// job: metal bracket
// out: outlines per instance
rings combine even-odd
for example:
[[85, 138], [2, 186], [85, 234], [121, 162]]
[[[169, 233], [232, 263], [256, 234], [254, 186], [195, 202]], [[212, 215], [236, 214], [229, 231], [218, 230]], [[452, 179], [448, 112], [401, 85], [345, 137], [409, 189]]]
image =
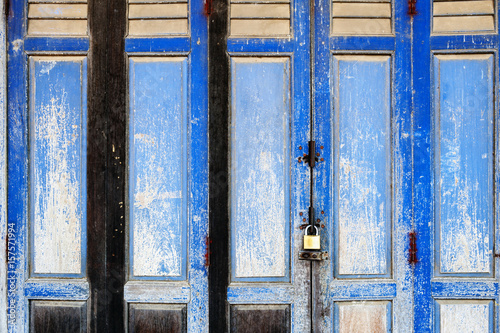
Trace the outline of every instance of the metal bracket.
[[329, 258], [328, 252], [320, 251], [300, 251], [299, 254], [299, 260], [303, 260], [316, 261], [328, 260]]
[[418, 262], [417, 255], [417, 246], [416, 242], [417, 238], [417, 235], [415, 231], [413, 231], [409, 233], [409, 240], [410, 244], [409, 249], [409, 256], [408, 260], [410, 264], [415, 264]]
[[416, 8], [416, 4], [417, 0], [408, 0], [408, 15], [413, 16], [417, 14]]

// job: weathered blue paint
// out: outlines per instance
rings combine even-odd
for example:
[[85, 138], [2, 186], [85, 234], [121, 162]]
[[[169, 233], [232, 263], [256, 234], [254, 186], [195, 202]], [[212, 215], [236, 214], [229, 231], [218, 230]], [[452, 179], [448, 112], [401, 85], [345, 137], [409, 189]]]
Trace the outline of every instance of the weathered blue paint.
[[44, 299], [87, 300], [89, 296], [89, 285], [87, 281], [73, 282], [67, 282], [67, 280], [54, 280], [44, 281], [28, 280], [24, 287], [25, 296], [30, 299]]
[[[334, 259], [317, 265], [313, 274], [319, 276], [319, 285], [315, 294], [318, 298], [315, 311], [318, 331], [327, 332], [339, 331], [338, 316], [331, 309], [337, 308], [337, 301], [365, 301], [388, 300], [391, 305], [387, 315], [388, 329], [397, 332], [411, 332], [413, 323], [413, 279], [411, 267], [407, 262], [408, 234], [412, 227], [412, 196], [411, 75], [411, 28], [406, 1], [392, 1], [394, 35], [390, 36], [330, 36], [331, 1], [315, 0], [314, 32], [315, 36], [314, 85], [314, 138], [319, 146], [324, 146], [320, 153], [325, 162], [319, 162], [314, 171], [314, 202], [317, 212], [324, 211], [323, 215], [318, 216], [325, 227], [322, 231], [322, 249], [334, 254]], [[368, 163], [376, 172], [375, 179], [380, 196], [375, 196], [372, 202], [384, 203], [384, 213], [375, 217], [381, 223], [370, 234], [378, 238], [377, 251], [362, 251], [362, 243], [354, 242], [348, 250], [354, 253], [365, 254], [360, 260], [374, 265], [371, 269], [350, 275], [348, 279], [339, 279], [337, 254], [339, 231], [339, 223], [343, 223], [338, 215], [342, 195], [353, 197], [362, 187], [369, 188], [366, 174], [348, 183], [338, 183], [342, 176], [337, 172], [341, 156], [351, 150], [359, 161], [377, 159]], [[349, 213], [361, 219], [367, 214], [360, 211], [371, 207], [362, 202], [353, 205]], [[366, 134], [379, 132], [378, 139], [365, 139]], [[359, 122], [346, 123], [347, 119], [363, 116]], [[370, 271], [378, 273], [374, 277], [364, 274]], [[365, 227], [366, 223], [360, 223], [359, 228]], [[354, 185], [364, 178], [364, 183]], [[345, 88], [344, 95], [338, 93]], [[366, 238], [359, 237], [359, 242]]]
[[[0, 20], [0, 73], [2, 74], [0, 78], [0, 168], [0, 262], [2, 263], [0, 266], [0, 311], [2, 314], [0, 317], [0, 331], [7, 332], [7, 252], [7, 161], [7, 96], [6, 91], [7, 85], [6, 78], [7, 74], [6, 67], [7, 58], [6, 39], [6, 18], [3, 14]], [[1, 4], [0, 7], [3, 13], [5, 4]]]
[[9, 332], [27, 332], [26, 324], [28, 319], [27, 302], [24, 296], [23, 284], [26, 279], [28, 261], [26, 248], [27, 240], [27, 225], [28, 217], [27, 213], [28, 181], [28, 162], [27, 129], [28, 124], [26, 95], [27, 79], [26, 69], [27, 65], [27, 59], [24, 49], [23, 37], [25, 36], [25, 22], [22, 18], [25, 8], [24, 1], [15, 1], [10, 4], [10, 11], [16, 14], [8, 16], [8, 80], [9, 84], [8, 107], [8, 206], [8, 220], [7, 285], [8, 299], [7, 318]]
[[[158, 79], [163, 78], [164, 85], [157, 85], [155, 90], [150, 92], [154, 98], [149, 101], [152, 108], [147, 110], [148, 114], [162, 110], [174, 111], [172, 103], [163, 93], [171, 94], [184, 84], [182, 92], [186, 98], [184, 127], [181, 132], [185, 137], [183, 142], [180, 137], [172, 137], [175, 133], [166, 133], [167, 129], [158, 127], [152, 132], [169, 137], [172, 142], [157, 142], [165, 148], [156, 148], [157, 154], [155, 162], [166, 162], [170, 165], [183, 161], [182, 170], [177, 171], [185, 175], [184, 182], [185, 189], [183, 200], [185, 214], [179, 226], [185, 230], [185, 252], [178, 254], [186, 259], [185, 268], [181, 268], [182, 276], [170, 277], [168, 286], [131, 276], [125, 286], [125, 302], [152, 303], [157, 302], [187, 304], [187, 323], [189, 332], [208, 332], [208, 281], [205, 257], [206, 251], [206, 239], [208, 235], [208, 118], [208, 86], [207, 19], [203, 12], [204, 6], [203, 1], [190, 1], [189, 7], [190, 37], [172, 37], [136, 38], [126, 37], [125, 42], [125, 51], [132, 61], [143, 58], [143, 68], [150, 70], [156, 68], [157, 72], [151, 75]], [[160, 149], [164, 152], [171, 151], [186, 153], [182, 156], [160, 156]], [[135, 199], [131, 195], [128, 199], [131, 208]], [[180, 80], [165, 77], [169, 72]], [[165, 123], [168, 119], [166, 114], [159, 114]], [[146, 119], [151, 126], [158, 119]], [[179, 73], [179, 66], [183, 68], [182, 82]], [[173, 142], [181, 143], [185, 146], [174, 147]], [[128, 91], [132, 99], [133, 92], [131, 84]], [[152, 81], [145, 86], [153, 89]], [[184, 60], [167, 62], [175, 58]], [[171, 176], [159, 174], [157, 178]], [[170, 113], [173, 118], [181, 115]], [[128, 124], [132, 125], [131, 117]]]
[[335, 274], [338, 278], [367, 277], [386, 277], [390, 275], [391, 259], [391, 182], [391, 129], [390, 125], [391, 97], [391, 58], [387, 56], [370, 55], [333, 56], [334, 130], [333, 136], [335, 157], [334, 168], [334, 203], [335, 253], [334, 251]]
[[351, 282], [344, 282], [335, 284], [330, 286], [328, 296], [333, 300], [362, 300], [385, 299], [394, 299], [397, 295], [398, 284], [392, 282], [386, 283], [375, 280], [373, 281], [365, 281], [353, 283]]
[[436, 207], [435, 220], [436, 246], [435, 257], [437, 269], [435, 275], [451, 274], [492, 276], [493, 272], [493, 116], [493, 75], [493, 54], [466, 54], [464, 55], [435, 55], [433, 68], [434, 76], [433, 86], [434, 94], [434, 137], [435, 203]]
[[[279, 251], [286, 254], [287, 275], [278, 279], [289, 282], [285, 285], [278, 282], [269, 283], [264, 287], [260, 281], [235, 281], [232, 277], [228, 290], [228, 301], [230, 305], [247, 303], [268, 305], [277, 304], [290, 304], [291, 322], [291, 332], [310, 332], [310, 286], [307, 282], [310, 276], [310, 262], [298, 261], [298, 253], [303, 247], [303, 230], [299, 229], [303, 218], [299, 213], [306, 213], [309, 206], [309, 168], [303, 163], [298, 163], [297, 159], [307, 152], [307, 143], [310, 137], [311, 83], [310, 49], [311, 7], [307, 1], [292, 1], [290, 9], [292, 35], [287, 38], [228, 38], [227, 48], [231, 61], [244, 58], [254, 62], [249, 67], [267, 79], [258, 81], [256, 77], [251, 80], [256, 86], [252, 90], [264, 96], [271, 89], [281, 96], [266, 97], [266, 101], [270, 101], [282, 110], [286, 102], [284, 98], [289, 100], [289, 117], [284, 124], [284, 115], [276, 110], [268, 110], [282, 120], [265, 123], [268, 116], [254, 117], [255, 107], [250, 108], [251, 114], [241, 114], [246, 123], [251, 124], [251, 128], [243, 129], [249, 132], [254, 129], [253, 133], [246, 133], [248, 139], [252, 134], [256, 143], [261, 138], [257, 138], [259, 126], [269, 129], [265, 136], [288, 132], [290, 136], [288, 152], [283, 151], [283, 143], [273, 139], [279, 146], [269, 146], [262, 140], [263, 146], [255, 148], [259, 151], [276, 151], [280, 155], [262, 156], [270, 160], [257, 160], [258, 164], [245, 166], [259, 172], [266, 163], [280, 165], [284, 168], [273, 172], [289, 173], [289, 185], [285, 183], [280, 186], [289, 187], [289, 193], [282, 193], [289, 196], [289, 206], [279, 207], [275, 214], [280, 214], [259, 222], [261, 230], [272, 228], [275, 223], [289, 229], [289, 239], [278, 245], [286, 247]], [[234, 94], [242, 80], [232, 75], [236, 72], [231, 71], [231, 83], [235, 84], [231, 90], [231, 104], [233, 108], [240, 97]], [[271, 70], [277, 75], [273, 80], [277, 84], [271, 88], [270, 75], [260, 72], [265, 68]], [[260, 233], [254, 230], [245, 238], [247, 242], [257, 241]], [[264, 105], [259, 96], [253, 93], [253, 104]], [[259, 194], [258, 200], [277, 190], [271, 189]], [[289, 68], [286, 72], [284, 65], [283, 58], [288, 58]], [[281, 124], [279, 128], [270, 128], [270, 123]], [[229, 154], [242, 154], [233, 148]], [[287, 74], [290, 78], [286, 84], [289, 88], [284, 87]], [[269, 234], [264, 236], [267, 240], [273, 241]], [[268, 181], [263, 179], [259, 187]], [[266, 254], [265, 257], [282, 254]], [[229, 128], [232, 137], [234, 129]], [[239, 111], [232, 109], [231, 114]], [[250, 84], [243, 81], [246, 87]], [[243, 124], [234, 123], [239, 127]], [[250, 152], [254, 157], [256, 152]]]
[[[125, 48], [126, 52], [156, 52], [160, 53], [169, 52], [169, 53], [174, 52], [185, 53], [189, 52], [191, 46], [192, 38], [182, 37], [164, 38], [160, 38], [127, 38], [125, 41]], [[207, 41], [202, 41], [200, 34], [200, 44]]]
[[[498, 193], [493, 193], [494, 188], [498, 188], [499, 177], [493, 165], [498, 165], [498, 143], [492, 144], [498, 135], [498, 101], [491, 98], [498, 94], [498, 34], [462, 34], [432, 35], [430, 26], [432, 1], [417, 3], [418, 15], [414, 16], [413, 78], [414, 138], [414, 222], [417, 233], [418, 262], [415, 266], [415, 303], [414, 332], [445, 331], [440, 325], [443, 314], [437, 302], [455, 302], [461, 306], [454, 310], [449, 306], [446, 311], [455, 311], [454, 316], [460, 319], [459, 328], [453, 324], [447, 325], [450, 331], [471, 331], [478, 328], [484, 331], [499, 331], [498, 302], [498, 257], [493, 266], [492, 250], [498, 247], [498, 217]], [[471, 310], [479, 300], [491, 300], [489, 317], [486, 330], [480, 315], [475, 316]], [[466, 238], [467, 245], [449, 244], [454, 237]], [[468, 256], [462, 251], [468, 247], [475, 248], [477, 253]], [[472, 186], [477, 188], [469, 191], [464, 179], [474, 179]], [[471, 228], [475, 228], [482, 242], [471, 237]], [[461, 194], [469, 194], [470, 202], [459, 199]], [[466, 265], [454, 265], [455, 260], [462, 260]], [[466, 220], [465, 215], [472, 216], [470, 225]], [[471, 208], [478, 203], [477, 209]]]
[[24, 39], [24, 47], [26, 52], [60, 51], [63, 50], [65, 51], [80, 52], [87, 52], [89, 48], [90, 43], [88, 38], [60, 38], [38, 37], [30, 37]]
[[290, 198], [290, 79], [290, 58], [269, 58], [231, 57], [231, 145], [231, 194], [230, 198], [231, 226], [231, 281], [289, 281], [290, 267]]
[[87, 142], [86, 133], [87, 111], [87, 63], [85, 57], [29, 57], [29, 86], [30, 100], [29, 104], [30, 190], [30, 261], [30, 276], [70, 277], [80, 278], [85, 276], [86, 268], [86, 150]]
[[134, 57], [129, 60], [130, 113], [129, 120], [129, 233], [130, 274], [132, 279], [164, 279], [185, 280], [187, 264], [187, 203], [189, 198], [187, 191], [187, 169], [186, 160], [187, 152], [188, 82], [186, 57]]
[[482, 280], [470, 281], [464, 281], [456, 280], [451, 283], [444, 281], [434, 281], [432, 284], [432, 295], [437, 298], [447, 298], [480, 299], [493, 299], [498, 297], [499, 289], [499, 283], [494, 280], [480, 281]]

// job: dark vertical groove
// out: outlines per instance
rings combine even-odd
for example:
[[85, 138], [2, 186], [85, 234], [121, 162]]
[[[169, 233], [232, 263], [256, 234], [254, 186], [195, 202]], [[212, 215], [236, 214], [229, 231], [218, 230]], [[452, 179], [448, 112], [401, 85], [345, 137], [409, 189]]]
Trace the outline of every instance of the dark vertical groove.
[[124, 37], [126, 30], [126, 9], [127, 1], [119, 0], [108, 0], [108, 13], [105, 23], [107, 34], [107, 66], [106, 70], [107, 82], [107, 108], [109, 120], [108, 125], [107, 149], [106, 202], [106, 225], [107, 291], [110, 298], [108, 311], [109, 321], [109, 332], [124, 332], [124, 316], [125, 250], [125, 214], [126, 144], [126, 126], [127, 122], [126, 111], [127, 104], [126, 85], [126, 63]]
[[88, 168], [87, 174], [88, 198], [88, 261], [87, 268], [90, 285], [90, 313], [89, 332], [124, 332], [124, 304], [123, 299], [125, 244], [125, 170], [126, 128], [126, 65], [124, 49], [124, 39], [126, 24], [126, 2], [117, 0], [90, 0], [89, 5], [89, 21], [90, 37], [88, 99], [88, 150], [87, 154]]
[[108, 301], [106, 291], [106, 227], [105, 183], [106, 175], [107, 138], [106, 85], [106, 74], [103, 69], [107, 68], [106, 63], [106, 32], [103, 23], [107, 18], [107, 0], [89, 0], [89, 13], [90, 47], [88, 63], [88, 125], [87, 142], [88, 146], [87, 157], [87, 232], [88, 238], [87, 269], [90, 286], [89, 309], [89, 332], [106, 332], [108, 328], [108, 320], [106, 316]]
[[213, 0], [211, 14], [209, 20], [209, 145], [209, 179], [210, 183], [209, 196], [209, 220], [210, 236], [212, 241], [211, 248], [211, 257], [209, 271], [209, 331], [219, 333], [228, 332], [228, 322], [227, 315], [229, 311], [227, 301], [227, 288], [229, 281], [229, 217], [228, 213], [229, 173], [229, 138], [228, 134], [229, 118], [229, 61], [227, 53], [227, 0]]

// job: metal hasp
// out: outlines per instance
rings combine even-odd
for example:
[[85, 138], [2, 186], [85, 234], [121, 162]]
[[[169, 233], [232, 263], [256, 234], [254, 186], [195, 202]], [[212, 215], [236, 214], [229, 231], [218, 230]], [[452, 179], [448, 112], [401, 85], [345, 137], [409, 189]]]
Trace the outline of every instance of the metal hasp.
[[300, 251], [299, 254], [299, 260], [303, 260], [316, 261], [328, 260], [329, 256], [328, 252], [322, 251]]
[[413, 231], [409, 233], [409, 243], [410, 241], [409, 248], [409, 256], [408, 260], [410, 264], [415, 264], [418, 262], [417, 255], [417, 249], [416, 242], [417, 238], [416, 233], [417, 232]]

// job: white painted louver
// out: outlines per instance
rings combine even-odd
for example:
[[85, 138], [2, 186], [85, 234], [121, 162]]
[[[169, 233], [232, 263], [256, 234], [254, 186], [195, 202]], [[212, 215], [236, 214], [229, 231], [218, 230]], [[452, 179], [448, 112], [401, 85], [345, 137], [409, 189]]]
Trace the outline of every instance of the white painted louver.
[[332, 18], [331, 31], [332, 35], [387, 35], [392, 34], [392, 8], [390, 0], [333, 0], [332, 5]]
[[261, 37], [277, 37], [290, 35], [290, 0], [275, 0], [271, 1], [253, 0], [232, 0], [230, 7], [230, 36]]
[[28, 17], [28, 35], [37, 36], [85, 36], [88, 34], [87, 23], [87, 0], [66, 0], [62, 2], [54, 0], [29, 0]]
[[129, 0], [128, 19], [128, 35], [133, 36], [175, 35], [187, 35], [189, 32], [188, 7], [187, 1], [163, 0], [150, 1], [144, 0]]
[[494, 0], [474, 0], [464, 1], [434, 0], [433, 5], [433, 33], [464, 33], [491, 32], [495, 30], [495, 7]]

